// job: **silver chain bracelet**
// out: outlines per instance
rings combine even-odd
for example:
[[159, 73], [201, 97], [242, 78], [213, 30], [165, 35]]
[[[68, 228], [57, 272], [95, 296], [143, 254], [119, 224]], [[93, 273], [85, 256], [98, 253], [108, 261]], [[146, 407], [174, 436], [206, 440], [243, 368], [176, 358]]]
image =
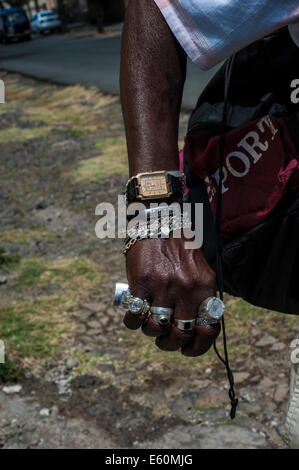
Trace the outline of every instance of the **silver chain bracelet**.
[[140, 226], [141, 225], [136, 225], [128, 230], [124, 248], [123, 254], [127, 254], [130, 248], [138, 241], [143, 239], [152, 238], [168, 238], [170, 233], [177, 230], [186, 229], [191, 229], [191, 222], [187, 214], [176, 214], [176, 215], [167, 217], [163, 217], [159, 220], [155, 220], [154, 222], [148, 221]]

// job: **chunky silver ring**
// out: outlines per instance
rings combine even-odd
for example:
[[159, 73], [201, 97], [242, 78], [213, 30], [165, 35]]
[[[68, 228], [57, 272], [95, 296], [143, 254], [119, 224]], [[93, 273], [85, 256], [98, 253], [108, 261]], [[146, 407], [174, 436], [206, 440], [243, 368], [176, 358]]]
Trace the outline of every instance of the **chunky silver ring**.
[[173, 315], [173, 310], [172, 308], [162, 307], [157, 307], [151, 306], [150, 309], [150, 315], [153, 321], [154, 321], [162, 326], [167, 326], [170, 324], [172, 313]]
[[195, 324], [195, 319], [189, 320], [183, 320], [175, 318], [173, 323], [174, 323], [175, 326], [182, 331], [187, 331], [192, 330]]
[[163, 315], [170, 316], [172, 315], [174, 310], [171, 308], [163, 307], [159, 307], [151, 306], [150, 309], [151, 313], [159, 315]]
[[166, 326], [170, 325], [170, 321], [171, 317], [168, 315], [160, 314], [156, 314], [150, 313], [150, 316], [153, 321], [161, 325], [162, 326]]
[[150, 309], [150, 305], [147, 300], [144, 300], [138, 297], [135, 297], [131, 296], [128, 301], [128, 311], [134, 315], [139, 316], [148, 313], [149, 309]]
[[128, 306], [129, 308], [128, 302], [131, 296], [131, 293], [129, 287], [127, 283], [116, 283], [115, 287], [114, 304], [116, 307], [128, 309]]
[[132, 314], [137, 316], [149, 313], [150, 306], [149, 302], [140, 298], [133, 296], [130, 291], [128, 284], [124, 283], [116, 283], [115, 289], [114, 304], [117, 307], [123, 308], [130, 311]]
[[225, 305], [222, 300], [216, 297], [209, 297], [206, 299], [200, 304], [198, 312], [198, 317], [201, 318], [205, 318], [212, 321], [212, 320], [216, 321], [216, 322], [220, 320], [224, 313], [225, 309]]

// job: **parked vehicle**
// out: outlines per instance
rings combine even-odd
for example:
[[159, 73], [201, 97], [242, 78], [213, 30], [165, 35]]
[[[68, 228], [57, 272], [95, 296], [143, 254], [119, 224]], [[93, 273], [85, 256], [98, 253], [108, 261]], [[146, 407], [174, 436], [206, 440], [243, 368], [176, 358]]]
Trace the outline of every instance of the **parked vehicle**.
[[31, 38], [31, 33], [30, 24], [26, 12], [20, 8], [14, 7], [0, 10], [0, 41], [5, 44], [17, 39], [30, 40]]
[[43, 11], [36, 13], [33, 17], [31, 22], [31, 26], [32, 32], [41, 34], [44, 33], [48, 33], [56, 31], [59, 32], [61, 29], [61, 23], [57, 14], [49, 10], [50, 11]]

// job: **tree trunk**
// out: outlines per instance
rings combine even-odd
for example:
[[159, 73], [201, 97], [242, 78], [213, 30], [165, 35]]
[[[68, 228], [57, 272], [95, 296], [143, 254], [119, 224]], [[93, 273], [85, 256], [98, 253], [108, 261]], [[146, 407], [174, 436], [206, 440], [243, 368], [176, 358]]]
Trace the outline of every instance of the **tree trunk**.
[[104, 13], [103, 4], [102, 0], [87, 0], [87, 3], [91, 18], [95, 20], [95, 22], [97, 29], [99, 33], [103, 33], [104, 31]]
[[64, 33], [67, 31], [67, 20], [66, 11], [64, 3], [64, 0], [57, 0], [57, 8], [58, 14], [61, 24], [61, 32]]
[[34, 0], [34, 3], [36, 12], [39, 12], [39, 7], [38, 0]]
[[31, 22], [32, 18], [32, 13], [30, 5], [30, 1], [28, 0], [27, 1], [26, 3], [28, 14]]

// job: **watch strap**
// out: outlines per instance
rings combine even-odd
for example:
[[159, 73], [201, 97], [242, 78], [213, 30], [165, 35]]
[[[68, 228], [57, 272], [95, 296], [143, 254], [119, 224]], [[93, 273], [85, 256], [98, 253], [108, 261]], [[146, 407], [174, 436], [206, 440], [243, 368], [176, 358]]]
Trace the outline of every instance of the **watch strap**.
[[126, 195], [127, 201], [128, 203], [136, 200], [138, 195], [137, 179], [136, 177], [132, 177], [128, 182], [127, 184], [126, 191]]

